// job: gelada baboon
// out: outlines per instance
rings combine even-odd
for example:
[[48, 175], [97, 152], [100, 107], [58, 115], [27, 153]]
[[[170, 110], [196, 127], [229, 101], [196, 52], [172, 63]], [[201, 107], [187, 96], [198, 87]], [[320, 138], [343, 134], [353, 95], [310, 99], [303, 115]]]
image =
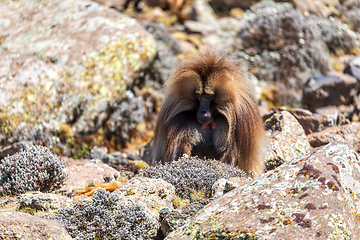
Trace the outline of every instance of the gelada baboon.
[[257, 107], [256, 101], [253, 94], [253, 87], [244, 77], [236, 65], [222, 57], [206, 53], [203, 57], [183, 63], [170, 78], [167, 87], [167, 93], [160, 111], [151, 145], [152, 163], [169, 162], [176, 160], [184, 154], [195, 155], [201, 157], [214, 158], [240, 168], [256, 176], [262, 173], [264, 169], [264, 126]]
[[[262, 173], [264, 169], [264, 160], [263, 155], [265, 147], [264, 140], [264, 126], [258, 110], [252, 91], [252, 86], [244, 77], [234, 64], [223, 57], [219, 57], [207, 53], [203, 57], [186, 62], [178, 68], [168, 81], [167, 94], [159, 114], [153, 138], [150, 143], [151, 149], [150, 153], [151, 163], [164, 163], [176, 160], [184, 154], [195, 155], [201, 157], [214, 158], [240, 168], [249, 173], [254, 177]], [[95, 185], [96, 187], [75, 192], [91, 195], [99, 186], [111, 191], [121, 187], [120, 183], [115, 182]]]

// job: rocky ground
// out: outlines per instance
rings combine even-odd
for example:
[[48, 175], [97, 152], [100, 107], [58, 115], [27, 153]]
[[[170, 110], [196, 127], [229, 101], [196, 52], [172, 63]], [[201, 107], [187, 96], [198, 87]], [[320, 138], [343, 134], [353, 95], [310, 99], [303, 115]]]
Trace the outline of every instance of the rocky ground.
[[[139, 0], [135, 1], [103, 0], [90, 1], [72, 0], [1, 0], [0, 8], [0, 239], [291, 239], [360, 239], [360, 122], [360, 2], [356, 0], [272, 1]], [[141, 158], [147, 150], [143, 147], [150, 140], [164, 94], [163, 86], [171, 73], [181, 61], [200, 54], [209, 49], [235, 61], [253, 82], [268, 138], [266, 149], [266, 173], [252, 180], [241, 170], [215, 161], [186, 156], [168, 165], [149, 167]], [[113, 181], [118, 189], [112, 192], [94, 188], [86, 194], [79, 194], [80, 189]]]

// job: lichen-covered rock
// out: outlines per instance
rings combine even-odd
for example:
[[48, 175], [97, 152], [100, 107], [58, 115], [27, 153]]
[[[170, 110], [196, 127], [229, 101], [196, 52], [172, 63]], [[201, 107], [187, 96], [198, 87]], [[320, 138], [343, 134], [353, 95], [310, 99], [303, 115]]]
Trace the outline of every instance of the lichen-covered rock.
[[347, 74], [336, 72], [331, 72], [321, 75], [316, 75], [312, 77], [308, 80], [304, 86], [303, 91], [303, 97], [302, 102], [307, 105], [311, 109], [313, 109], [325, 106], [334, 105], [332, 106], [346, 105], [351, 104], [354, 100], [358, 93], [359, 84], [355, 78]]
[[154, 222], [159, 223], [160, 219], [159, 211], [165, 208], [173, 211], [173, 206], [172, 202], [175, 192], [174, 186], [167, 182], [162, 179], [152, 179], [144, 177], [134, 177], [112, 193], [120, 196], [121, 200], [124, 204], [132, 203], [136, 203], [144, 208], [148, 215]]
[[212, 196], [213, 198], [217, 198], [234, 189], [244, 184], [252, 178], [236, 177], [231, 177], [227, 179], [222, 178], [218, 180], [213, 184], [212, 189]]
[[266, 166], [267, 170], [271, 170], [280, 165], [302, 155], [311, 150], [311, 147], [308, 141], [303, 128], [293, 115], [292, 115], [287, 111], [282, 111], [274, 114], [269, 118], [265, 121], [265, 125], [267, 132], [269, 136], [269, 143], [267, 147], [266, 156]]
[[2, 126], [0, 130], [0, 147], [22, 140], [29, 140], [36, 144], [52, 146], [67, 155], [76, 154], [73, 148], [67, 149], [73, 142], [73, 138], [96, 132], [100, 128], [104, 126], [119, 102], [125, 97], [127, 86], [133, 84], [133, 80], [138, 74], [139, 70], [148, 66], [155, 56], [156, 52], [156, 46], [154, 38], [134, 19], [90, 1], [29, 1], [0, 1], [0, 18], [3, 19], [1, 38], [0, 62], [1, 70], [0, 99]]
[[271, 117], [274, 113], [278, 113], [283, 111], [287, 111], [293, 115], [303, 128], [305, 132], [306, 136], [307, 135], [313, 132], [317, 132], [322, 130], [324, 127], [322, 114], [314, 113], [308, 110], [299, 108], [289, 109], [285, 107], [274, 107], [271, 111], [267, 112], [263, 117], [264, 121]]
[[19, 209], [29, 209], [39, 211], [47, 211], [47, 212], [56, 210], [61, 208], [70, 207], [74, 201], [70, 199], [70, 198], [56, 194], [48, 193], [34, 192], [30, 192], [32, 193], [27, 193], [19, 195]]
[[[6, 36], [2, 44], [3, 48], [22, 53], [34, 53], [39, 59], [58, 64], [76, 65], [83, 60], [84, 55], [91, 53], [104, 47], [111, 43], [115, 43], [121, 38], [126, 36], [130, 40], [134, 41], [132, 47], [136, 47], [137, 41], [144, 37], [149, 37], [149, 42], [154, 43], [153, 40], [133, 18], [126, 17], [118, 12], [100, 5], [91, 1], [58, 1], [40, 2], [32, 0], [24, 2], [2, 1], [1, 8], [7, 11], [2, 11], [1, 15], [4, 21], [2, 34]], [[140, 58], [143, 56], [137, 56], [136, 60], [146, 60]], [[127, 61], [133, 61], [136, 59], [127, 59]]]
[[223, 178], [221, 178], [217, 180], [212, 186], [212, 197], [216, 198], [222, 196], [224, 193], [225, 186], [227, 181], [227, 179]]
[[234, 177], [230, 177], [232, 178], [227, 179], [226, 184], [225, 182], [224, 193], [226, 193], [246, 183], [248, 179], [244, 178]]
[[36, 217], [26, 213], [16, 212], [0, 212], [0, 239], [43, 239], [64, 240], [68, 240], [72, 239], [65, 229], [58, 223], [54, 221], [42, 219], [43, 218]]
[[312, 147], [317, 147], [322, 146], [335, 141], [346, 143], [353, 147], [356, 151], [360, 153], [360, 123], [356, 122], [340, 126], [336, 126], [327, 128], [322, 131], [314, 133], [311, 134], [307, 136], [309, 142]]
[[65, 169], [65, 165], [63, 160], [57, 156], [51, 153], [47, 147], [37, 146], [32, 146], [32, 147], [0, 160], [0, 190], [1, 188], [0, 194], [17, 194], [24, 193], [28, 191], [36, 191], [38, 190], [44, 192], [50, 191], [60, 187], [63, 183], [67, 176]]
[[321, 119], [319, 115], [316, 115], [310, 111], [303, 109], [293, 109], [289, 111], [299, 122], [303, 128], [305, 132], [306, 135], [311, 134], [309, 133], [317, 132], [323, 129], [324, 127], [320, 119]]
[[144, 170], [141, 174], [141, 176], [152, 178], [161, 178], [175, 186], [176, 195], [181, 198], [190, 200], [192, 202], [196, 202], [204, 198], [209, 198], [212, 193], [211, 187], [219, 178], [241, 177], [245, 177], [247, 176], [245, 172], [228, 164], [223, 163], [217, 160], [201, 159], [198, 157], [190, 157], [185, 155], [178, 160], [170, 163], [146, 168]]
[[156, 235], [159, 224], [153, 221], [148, 215], [143, 206], [135, 202], [120, 202], [120, 196], [108, 192], [103, 189], [98, 189], [92, 197], [92, 201], [84, 200], [80, 202], [75, 202], [73, 207], [59, 209], [52, 218], [61, 224], [69, 233], [74, 239], [84, 240], [101, 239], [153, 239]]
[[343, 105], [339, 106], [327, 106], [319, 108], [316, 108], [315, 113], [319, 118], [319, 119], [324, 127], [322, 130], [328, 127], [338, 126], [345, 125], [350, 123], [351, 116], [355, 115], [357, 111], [356, 108], [355, 109], [353, 105]]
[[166, 236], [171, 232], [177, 230], [188, 222], [203, 208], [211, 201], [207, 200], [204, 200], [206, 201], [202, 201], [189, 204], [176, 209], [165, 215], [161, 222], [161, 230], [165, 237]]
[[329, 69], [329, 64], [328, 55], [323, 48], [319, 40], [319, 31], [306, 18], [301, 12], [295, 9], [288, 3], [276, 3], [272, 1], [263, 1], [251, 7], [251, 12], [244, 13], [243, 22], [243, 27], [237, 31], [240, 42], [235, 48], [245, 52], [245, 54], [241, 52], [235, 54], [249, 63], [249, 70], [254, 73], [258, 79], [273, 82], [277, 88], [276, 100], [286, 104], [292, 104], [300, 102], [302, 86], [307, 79], [314, 74], [323, 73]]
[[182, 229], [170, 234], [166, 239], [258, 239], [262, 237], [274, 239], [291, 239], [295, 237], [301, 239], [316, 239], [317, 237], [325, 239], [356, 239], [360, 237], [359, 220], [360, 207], [358, 202], [360, 191], [360, 167], [359, 156], [351, 147], [343, 143], [336, 142], [315, 149], [306, 155], [265, 174], [213, 201], [200, 211], [193, 220]]

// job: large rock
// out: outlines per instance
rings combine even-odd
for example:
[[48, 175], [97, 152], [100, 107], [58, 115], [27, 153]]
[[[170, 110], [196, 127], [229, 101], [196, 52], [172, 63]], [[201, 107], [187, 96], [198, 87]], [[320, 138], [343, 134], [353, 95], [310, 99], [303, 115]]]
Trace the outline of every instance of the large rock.
[[47, 220], [24, 213], [18, 212], [0, 212], [0, 239], [43, 239], [64, 240], [68, 240], [72, 239], [65, 229], [58, 223], [51, 220]]
[[114, 10], [109, 9], [90, 1], [58, 1], [40, 2], [31, 0], [23, 2], [2, 1], [1, 7], [4, 11], [1, 12], [2, 23], [2, 34], [6, 36], [5, 41], [1, 44], [3, 48], [23, 54], [36, 54], [38, 59], [58, 64], [76, 65], [84, 60], [87, 55], [123, 38], [132, 38], [133, 44], [142, 37], [149, 37], [149, 43], [153, 43], [149, 34], [137, 23], [135, 19], [127, 17]]
[[360, 206], [358, 202], [358, 197], [360, 193], [360, 168], [359, 155], [349, 146], [342, 143], [332, 143], [322, 147], [318, 148], [306, 155], [265, 174], [244, 185], [237, 188], [212, 202], [199, 212], [193, 220], [182, 229], [170, 234], [166, 239], [257, 239], [263, 237], [270, 239], [291, 239], [295, 237], [299, 239], [313, 239], [317, 238], [326, 239], [356, 239], [360, 238], [359, 219]]
[[307, 110], [303, 109], [293, 109], [289, 111], [299, 122], [303, 128], [305, 132], [306, 136], [307, 135], [311, 133], [319, 131], [323, 129], [323, 125], [320, 120], [318, 116]]
[[19, 209], [27, 209], [29, 208], [33, 210], [42, 211], [47, 211], [47, 212], [55, 210], [62, 208], [69, 207], [73, 204], [73, 200], [67, 197], [57, 194], [48, 193], [34, 192], [30, 192], [23, 194], [19, 195]]
[[295, 158], [300, 156], [311, 150], [311, 147], [308, 141], [303, 128], [293, 115], [287, 111], [283, 111], [278, 113], [273, 114], [270, 118], [265, 121], [265, 125], [268, 135], [270, 135], [266, 153], [266, 167], [268, 171], [280, 165], [285, 162], [288, 162]]
[[118, 180], [122, 176], [120, 172], [106, 164], [103, 163], [99, 160], [92, 160], [90, 161], [86, 160], [81, 163], [79, 163], [76, 161], [65, 169], [68, 175], [68, 177], [65, 181], [63, 186], [62, 186], [61, 190], [70, 192], [76, 188], [86, 187], [90, 184], [94, 184], [115, 181], [113, 180]]
[[[82, 1], [60, 0], [40, 2], [31, 0], [23, 2], [0, 1], [0, 27], [1, 33], [0, 66], [1, 77], [0, 90], [0, 106], [2, 110], [0, 115], [4, 123], [0, 133], [0, 147], [21, 140], [25, 140], [65, 149], [63, 138], [69, 139], [77, 136], [95, 132], [108, 121], [113, 111], [126, 96], [126, 90], [128, 85], [132, 84], [140, 69], [148, 67], [154, 58], [156, 53], [155, 39], [134, 19], [90, 1]], [[141, 107], [141, 103], [136, 106]]]
[[312, 109], [331, 105], [335, 106], [351, 104], [354, 100], [358, 92], [359, 86], [357, 80], [353, 77], [347, 74], [336, 72], [330, 72], [323, 75], [318, 75], [311, 77], [308, 81], [304, 86], [303, 93], [303, 103], [308, 105]]
[[312, 147], [317, 147], [325, 145], [332, 142], [337, 141], [349, 144], [350, 145], [358, 152], [360, 152], [360, 123], [356, 122], [354, 122], [349, 124], [340, 126], [336, 126], [327, 128], [324, 130], [319, 132], [313, 133], [307, 136], [308, 140]]
[[324, 128], [320, 114], [313, 113], [310, 111], [305, 109], [297, 108], [292, 109], [288, 109], [285, 107], [275, 107], [271, 110], [264, 114], [263, 119], [264, 120], [268, 119], [270, 117], [275, 113], [278, 113], [282, 111], [287, 111], [291, 113], [296, 119], [304, 129], [306, 135], [307, 135], [313, 132], [317, 132], [323, 129]]

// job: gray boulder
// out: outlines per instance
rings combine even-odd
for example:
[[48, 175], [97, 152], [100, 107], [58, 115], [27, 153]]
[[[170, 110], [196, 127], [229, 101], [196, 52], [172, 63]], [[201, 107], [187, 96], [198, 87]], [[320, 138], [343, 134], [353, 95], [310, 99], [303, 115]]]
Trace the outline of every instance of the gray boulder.
[[259, 177], [248, 183], [233, 190], [210, 203], [197, 214], [193, 220], [182, 229], [170, 234], [166, 239], [256, 239], [260, 238], [271, 239], [291, 239], [295, 237], [299, 239], [313, 239], [317, 237], [324, 239], [356, 239], [360, 238], [359, 219], [360, 206], [357, 199], [360, 193], [360, 173], [359, 156], [351, 147], [343, 143], [335, 142], [315, 149], [311, 152]]

